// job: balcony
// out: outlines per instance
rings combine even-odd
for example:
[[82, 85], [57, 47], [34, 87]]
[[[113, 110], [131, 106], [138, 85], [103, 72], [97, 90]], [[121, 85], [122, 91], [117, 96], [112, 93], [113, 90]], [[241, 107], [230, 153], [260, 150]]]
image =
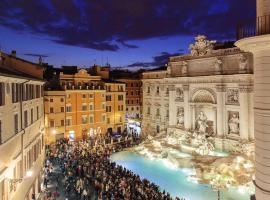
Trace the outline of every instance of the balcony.
[[258, 36], [263, 35], [270, 34], [270, 15], [264, 15], [266, 16], [261, 16], [256, 18], [256, 20], [248, 22], [249, 23], [244, 24], [240, 24], [237, 29], [237, 40], [243, 39], [244, 38]]

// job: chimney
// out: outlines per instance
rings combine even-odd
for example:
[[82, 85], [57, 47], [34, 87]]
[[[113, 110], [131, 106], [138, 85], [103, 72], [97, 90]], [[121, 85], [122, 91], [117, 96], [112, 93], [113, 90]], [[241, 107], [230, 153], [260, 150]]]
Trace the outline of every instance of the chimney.
[[16, 57], [16, 50], [12, 50], [11, 52], [11, 56], [14, 57]]

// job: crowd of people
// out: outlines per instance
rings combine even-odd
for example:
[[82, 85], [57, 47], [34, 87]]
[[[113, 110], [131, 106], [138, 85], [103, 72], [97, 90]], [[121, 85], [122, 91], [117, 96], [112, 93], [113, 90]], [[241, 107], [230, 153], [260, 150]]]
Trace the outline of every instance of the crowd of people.
[[[59, 166], [61, 171], [65, 192], [66, 200], [88, 200], [92, 199], [103, 200], [171, 200], [173, 199], [170, 194], [164, 191], [161, 192], [158, 186], [135, 174], [131, 171], [123, 167], [118, 165], [110, 160], [110, 155], [114, 152], [120, 151], [124, 148], [129, 147], [134, 143], [121, 143], [114, 145], [103, 145], [93, 146], [88, 142], [83, 141], [77, 142], [70, 142], [66, 140], [62, 140], [50, 146], [47, 151], [47, 160], [45, 166], [46, 171], [45, 176], [51, 176], [50, 175], [53, 166]], [[48, 198], [49, 200], [57, 198], [58, 185], [57, 184], [55, 194], [49, 193]], [[46, 177], [44, 179], [44, 186], [48, 185]], [[61, 177], [56, 177], [57, 183]], [[184, 200], [177, 197], [176, 200]]]

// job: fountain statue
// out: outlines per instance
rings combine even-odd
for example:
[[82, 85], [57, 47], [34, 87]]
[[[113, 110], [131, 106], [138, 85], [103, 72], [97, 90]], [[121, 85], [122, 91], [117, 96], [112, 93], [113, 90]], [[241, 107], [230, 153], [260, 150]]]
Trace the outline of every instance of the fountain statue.
[[207, 122], [207, 116], [203, 113], [205, 112], [201, 111], [198, 116], [196, 120], [197, 124], [198, 124], [198, 128], [197, 129], [199, 133], [206, 133], [206, 128], [208, 127]]

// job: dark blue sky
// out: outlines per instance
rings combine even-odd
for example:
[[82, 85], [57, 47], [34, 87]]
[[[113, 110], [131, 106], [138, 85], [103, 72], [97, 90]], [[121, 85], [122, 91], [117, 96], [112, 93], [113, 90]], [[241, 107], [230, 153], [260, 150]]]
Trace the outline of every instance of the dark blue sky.
[[56, 66], [67, 65], [77, 65], [81, 67], [85, 67], [95, 64], [105, 64], [108, 58], [110, 64], [115, 67], [122, 66], [158, 66], [164, 64], [168, 56], [183, 53], [187, 53], [189, 45], [197, 34], [206, 34], [210, 39], [221, 40], [234, 40], [237, 23], [255, 18], [256, 0], [1, 0], [0, 7], [0, 41], [1, 49], [8, 52], [16, 48], [18, 56], [28, 60], [37, 61], [37, 57], [28, 56], [31, 54], [45, 55], [45, 61]]

